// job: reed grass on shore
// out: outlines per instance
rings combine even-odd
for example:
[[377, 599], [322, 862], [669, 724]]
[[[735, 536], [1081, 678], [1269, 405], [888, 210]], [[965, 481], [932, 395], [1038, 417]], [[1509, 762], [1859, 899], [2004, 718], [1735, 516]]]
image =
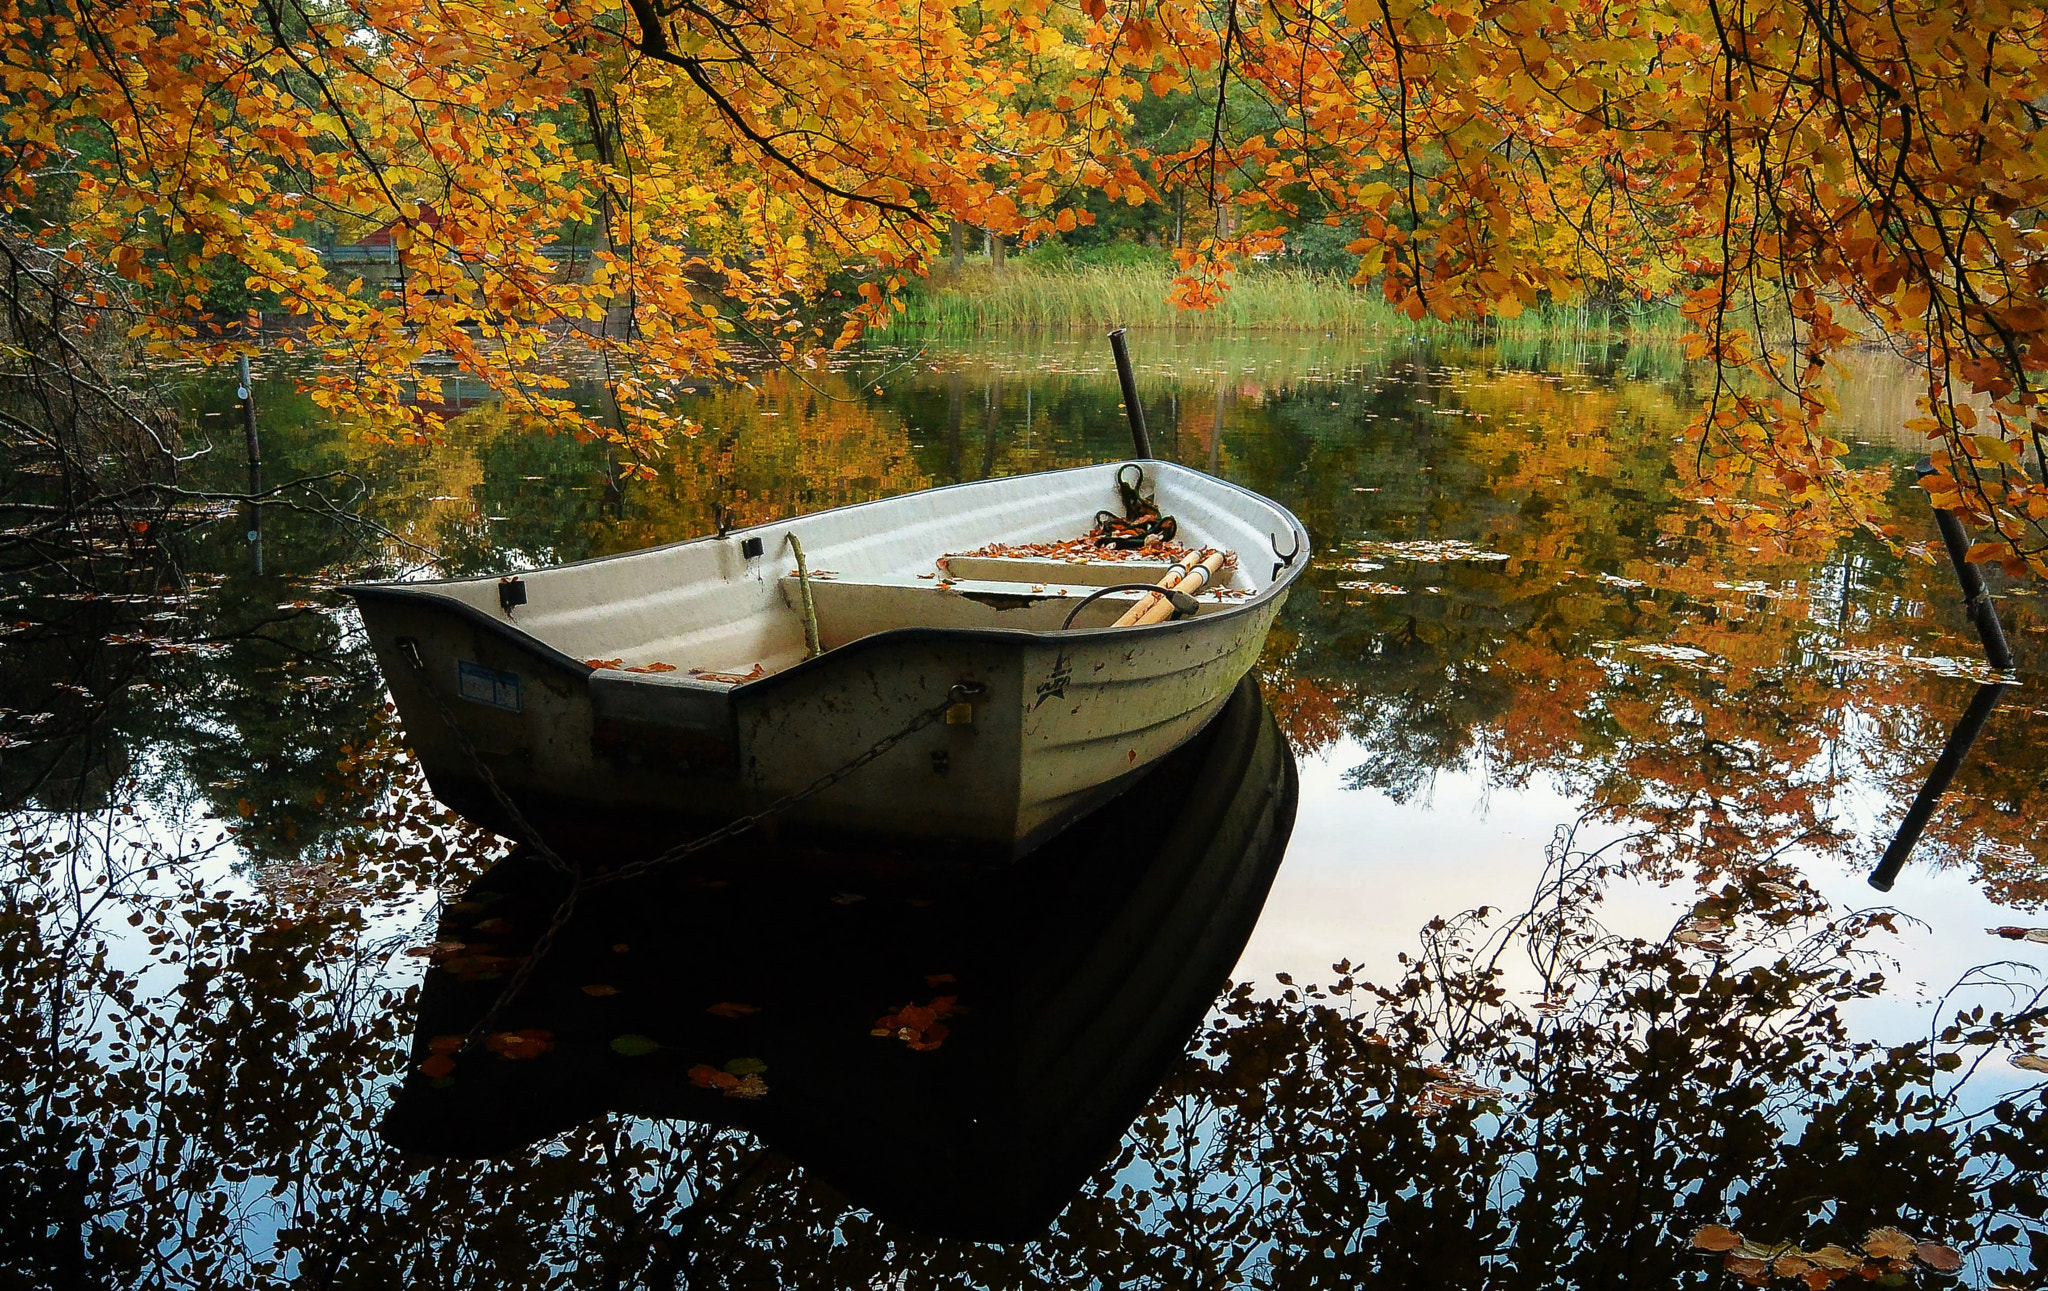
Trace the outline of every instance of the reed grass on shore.
[[1000, 330], [1055, 330], [1120, 326], [1202, 333], [1254, 330], [1396, 337], [1469, 338], [1479, 335], [1601, 336], [1615, 339], [1676, 340], [1684, 330], [1675, 308], [1647, 304], [1639, 313], [1596, 306], [1554, 306], [1483, 324], [1412, 320], [1375, 290], [1357, 288], [1339, 276], [1262, 265], [1240, 275], [1221, 305], [1206, 311], [1182, 311], [1166, 299], [1173, 275], [1165, 266], [1127, 265], [976, 267], [954, 277], [932, 280], [912, 295], [892, 330], [964, 335]]

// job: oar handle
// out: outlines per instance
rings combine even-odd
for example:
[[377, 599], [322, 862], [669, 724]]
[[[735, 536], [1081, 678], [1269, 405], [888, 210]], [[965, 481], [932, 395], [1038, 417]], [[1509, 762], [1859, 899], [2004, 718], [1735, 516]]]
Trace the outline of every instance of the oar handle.
[[1098, 588], [1075, 605], [1062, 625], [1062, 630], [1069, 629], [1080, 612], [1091, 603], [1109, 593], [1121, 591], [1159, 592], [1172, 606], [1171, 612], [1178, 615], [1191, 615], [1199, 610], [1199, 602], [1192, 596], [1173, 589], [1163, 589], [1154, 584], [1138, 583], [1125, 583]]

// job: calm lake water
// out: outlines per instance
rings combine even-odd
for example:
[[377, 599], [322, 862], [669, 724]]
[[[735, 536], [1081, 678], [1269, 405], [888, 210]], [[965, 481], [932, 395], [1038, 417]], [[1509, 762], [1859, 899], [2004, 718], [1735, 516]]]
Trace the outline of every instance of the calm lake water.
[[[300, 395], [282, 358], [256, 384], [268, 486], [307, 478], [263, 507], [260, 574], [238, 510], [195, 501], [145, 519], [71, 529], [19, 510], [0, 550], [0, 830], [6, 835], [0, 1262], [11, 1282], [72, 1286], [1641, 1286], [1749, 1282], [2034, 1285], [2048, 1226], [2038, 1027], [2048, 943], [1986, 935], [2047, 924], [2039, 599], [1993, 579], [2021, 668], [1889, 895], [1864, 881], [1986, 673], [1947, 565], [1861, 537], [1791, 556], [1730, 548], [1710, 507], [1679, 497], [1689, 374], [1673, 354], [1557, 345], [1510, 351], [1309, 338], [1135, 338], [1155, 450], [1280, 500], [1306, 522], [1315, 554], [1268, 641], [1258, 677], [1300, 776], [1294, 827], [1266, 897], [1152, 865], [1128, 820], [1037, 874], [941, 879], [784, 856], [764, 881], [744, 849], [585, 909], [534, 983], [550, 1004], [448, 1075], [430, 1042], [493, 998], [560, 894], [545, 871], [432, 801], [337, 582], [404, 574], [497, 572], [593, 556], [939, 484], [1116, 459], [1129, 450], [1106, 348], [1093, 338], [1000, 338], [880, 353], [848, 372], [761, 372], [752, 389], [705, 388], [661, 478], [622, 484], [604, 446], [522, 433], [452, 376], [438, 398], [468, 412], [439, 447], [377, 446], [348, 436]], [[1899, 425], [1912, 393], [1874, 366], [1844, 384], [1857, 461], [1897, 469], [1893, 503], [1908, 533], [1935, 540]], [[190, 377], [189, 488], [240, 488], [244, 456], [232, 378]], [[1203, 982], [1198, 944], [1237, 985], [1214, 1001]], [[51, 480], [8, 470], [10, 498], [41, 499]], [[1208, 931], [1165, 939], [1199, 897]]]

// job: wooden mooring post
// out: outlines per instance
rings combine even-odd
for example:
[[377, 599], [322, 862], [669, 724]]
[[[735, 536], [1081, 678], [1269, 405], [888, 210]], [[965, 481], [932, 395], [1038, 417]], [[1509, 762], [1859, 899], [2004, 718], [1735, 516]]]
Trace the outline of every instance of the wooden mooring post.
[[[1878, 891], [1889, 891], [1939, 803], [2005, 691], [2011, 688], [2011, 682], [1982, 682], [1953, 729], [1947, 743], [1868, 881]], [[2003, 674], [2013, 670], [2014, 660], [1993, 600], [1977, 567], [1966, 558], [1971, 541], [1959, 518], [1947, 509], [1935, 507], [1935, 519], [1964, 596], [1964, 608], [1978, 634], [1990, 666]], [[1932, 463], [1923, 459], [1916, 469], [1923, 480], [1933, 473]]]
[[238, 357], [238, 396], [243, 408], [247, 458], [249, 500], [247, 504], [248, 527], [246, 535], [250, 550], [253, 572], [260, 576], [263, 572], [261, 512], [256, 496], [262, 489], [262, 466], [260, 442], [250, 360], [246, 355]]

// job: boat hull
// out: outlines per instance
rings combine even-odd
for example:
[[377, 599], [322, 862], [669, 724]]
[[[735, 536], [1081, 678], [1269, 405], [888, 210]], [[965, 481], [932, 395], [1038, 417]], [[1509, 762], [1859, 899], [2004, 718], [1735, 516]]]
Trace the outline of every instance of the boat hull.
[[[1283, 579], [1242, 603], [1217, 605], [1190, 619], [1136, 628], [1053, 631], [1000, 627], [907, 627], [868, 633], [741, 686], [711, 683], [676, 672], [642, 673], [590, 666], [464, 597], [401, 584], [351, 588], [410, 738], [436, 795], [468, 818], [516, 839], [530, 830], [576, 847], [730, 820], [799, 793], [901, 731], [963, 684], [979, 688], [970, 705], [916, 731], [861, 768], [775, 814], [776, 828], [953, 842], [973, 850], [1018, 854], [1115, 792], [1126, 779], [1198, 733], [1255, 663], [1286, 592]], [[527, 822], [525, 829], [491, 788], [492, 780]], [[963, 607], [1000, 623], [1005, 609]]]

